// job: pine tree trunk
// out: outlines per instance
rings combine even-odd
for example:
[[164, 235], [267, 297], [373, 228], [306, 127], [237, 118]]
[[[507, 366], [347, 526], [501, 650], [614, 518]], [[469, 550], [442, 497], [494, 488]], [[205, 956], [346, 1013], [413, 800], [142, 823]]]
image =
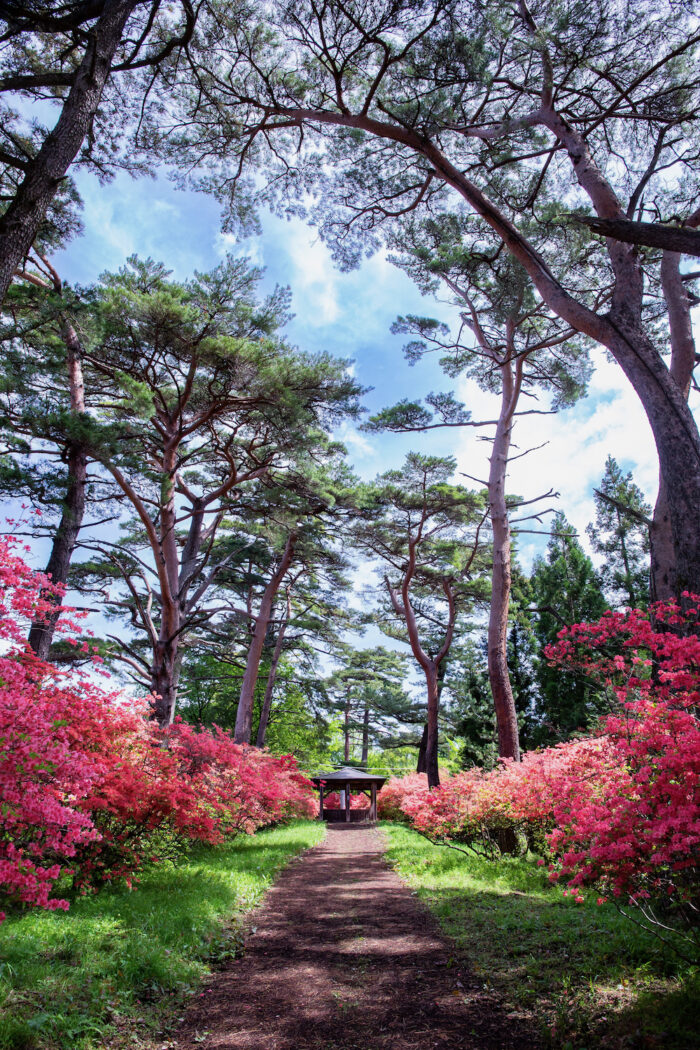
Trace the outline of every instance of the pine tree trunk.
[[256, 747], [264, 748], [278, 666], [283, 648], [283, 642], [291, 610], [289, 596], [287, 602], [287, 614], [279, 629], [269, 670], [256, 738]]
[[[67, 466], [67, 486], [61, 518], [53, 540], [52, 548], [45, 571], [51, 578], [52, 583], [65, 587], [73, 554], [85, 513], [88, 461], [87, 451], [82, 444], [72, 442], [68, 445]], [[81, 361], [82, 350], [76, 330], [64, 319], [60, 325], [66, 349], [71, 408], [71, 412], [79, 415], [85, 411], [84, 387]], [[47, 661], [63, 598], [51, 593], [41, 595], [57, 607], [55, 611], [32, 623], [28, 637], [28, 644], [39, 658]]]
[[368, 763], [369, 741], [369, 714], [370, 714], [368, 705], [366, 703], [364, 710], [363, 718], [362, 739], [361, 768], [366, 768]]
[[426, 751], [427, 745], [428, 727], [426, 722], [423, 728], [420, 744], [419, 744], [416, 773], [426, 773], [427, 771]]
[[[692, 330], [691, 301], [680, 273], [680, 255], [668, 251], [663, 254], [660, 272], [662, 288], [668, 313], [671, 349], [670, 373], [686, 402], [689, 395], [693, 370], [695, 363], [695, 343]], [[651, 551], [651, 594], [653, 601], [667, 600], [679, 594], [680, 587], [677, 577], [675, 549], [671, 516], [666, 482], [661, 471], [658, 492], [650, 533]]]
[[344, 762], [347, 766], [350, 758], [350, 700], [347, 696], [344, 709]]
[[430, 789], [439, 786], [438, 753], [438, 722], [439, 692], [437, 670], [434, 666], [429, 670], [425, 670], [428, 695], [426, 744], [426, 770], [428, 778], [428, 785]]
[[292, 560], [296, 543], [296, 533], [291, 533], [286, 542], [284, 551], [275, 572], [265, 588], [256, 620], [251, 643], [248, 653], [236, 718], [234, 737], [236, 744], [250, 744], [255, 690], [262, 654], [276, 596]]
[[106, 0], [101, 16], [89, 32], [85, 53], [54, 129], [50, 132], [36, 156], [29, 162], [23, 179], [9, 206], [0, 219], [0, 303], [4, 300], [10, 282], [32, 246], [38, 230], [61, 183], [78, 153], [95, 116], [126, 22], [137, 4], [135, 0]]
[[173, 722], [176, 705], [176, 696], [177, 660], [178, 650], [175, 642], [161, 637], [154, 650], [154, 658], [151, 674], [151, 690], [155, 697], [153, 715], [161, 727], [166, 727]]
[[505, 489], [512, 425], [512, 387], [503, 370], [504, 380], [500, 415], [493, 444], [488, 483], [488, 495], [493, 537], [493, 564], [490, 607], [487, 640], [488, 648], [488, 671], [497, 722], [499, 757], [519, 760], [520, 754], [517, 716], [507, 661], [507, 639], [509, 606], [511, 586], [511, 539]]
[[[83, 446], [72, 446], [68, 456], [68, 481], [61, 519], [54, 537], [51, 551], [45, 571], [51, 578], [52, 583], [66, 586], [70, 564], [84, 516], [88, 458]], [[56, 607], [55, 611], [32, 623], [28, 638], [28, 643], [37, 656], [46, 661], [48, 657], [63, 599], [53, 594], [43, 594], [42, 598], [48, 598]]]

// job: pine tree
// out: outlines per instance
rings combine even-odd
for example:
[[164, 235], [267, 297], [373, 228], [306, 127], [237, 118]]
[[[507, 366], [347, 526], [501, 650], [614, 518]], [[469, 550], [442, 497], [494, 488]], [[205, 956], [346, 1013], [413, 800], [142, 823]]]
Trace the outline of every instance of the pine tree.
[[604, 557], [600, 576], [613, 605], [627, 605], [631, 607], [645, 607], [649, 600], [649, 554], [650, 550], [649, 531], [652, 509], [646, 502], [642, 492], [633, 480], [631, 472], [625, 474], [612, 456], [608, 456], [603, 477], [599, 489], [595, 490], [595, 522], [588, 525], [586, 529], [594, 551]]
[[546, 557], [536, 559], [530, 580], [534, 607], [534, 629], [540, 651], [535, 663], [539, 694], [535, 707], [532, 737], [538, 744], [566, 739], [590, 726], [608, 703], [596, 685], [580, 675], [549, 666], [544, 650], [547, 645], [555, 642], [562, 627], [577, 623], [597, 620], [608, 607], [602, 590], [601, 581], [590, 558], [581, 547], [574, 529], [561, 512], [554, 519]]

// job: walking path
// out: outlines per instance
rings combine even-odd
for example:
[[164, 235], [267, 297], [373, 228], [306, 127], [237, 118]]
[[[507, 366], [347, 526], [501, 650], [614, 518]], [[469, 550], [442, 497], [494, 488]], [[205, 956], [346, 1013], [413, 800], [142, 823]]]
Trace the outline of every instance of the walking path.
[[411, 1050], [529, 1050], [538, 1046], [537, 1038], [525, 1029], [521, 1018], [506, 1011], [465, 968], [424, 907], [386, 864], [382, 832], [358, 825], [330, 826], [325, 842], [291, 863], [266, 897], [243, 957], [215, 976], [204, 994], [196, 997], [179, 1034], [178, 1050]]

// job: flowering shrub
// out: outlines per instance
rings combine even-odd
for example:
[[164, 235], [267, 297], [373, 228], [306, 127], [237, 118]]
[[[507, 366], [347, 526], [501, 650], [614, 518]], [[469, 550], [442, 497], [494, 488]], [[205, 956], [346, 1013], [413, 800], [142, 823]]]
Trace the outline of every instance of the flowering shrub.
[[497, 769], [490, 771], [474, 768], [444, 780], [439, 788], [429, 791], [424, 777], [416, 775], [389, 782], [382, 790], [384, 811], [388, 815], [396, 805], [417, 830], [431, 838], [468, 844], [488, 854], [495, 854], [524, 839], [531, 849], [546, 851], [545, 833], [554, 826], [554, 803], [566, 789], [565, 784], [576, 785], [576, 790], [612, 762], [604, 740], [586, 740], [557, 746], [546, 751], [526, 753], [521, 762], [503, 761]]
[[700, 599], [686, 594], [686, 609], [674, 603], [656, 604], [648, 613], [637, 610], [605, 614], [598, 622], [571, 626], [560, 633], [560, 641], [546, 651], [549, 659], [587, 672], [613, 693], [617, 709], [601, 721], [596, 735], [523, 756], [522, 762], [503, 761], [493, 772], [475, 769], [453, 776], [432, 792], [412, 777], [389, 781], [380, 794], [381, 813], [392, 818], [397, 811], [430, 838], [464, 842], [493, 853], [509, 839], [507, 833], [524, 833], [530, 846], [550, 856], [552, 881], [564, 880], [578, 901], [584, 886], [597, 886], [600, 892], [636, 906], [653, 922], [650, 901], [660, 902], [693, 921], [700, 902], [700, 724], [697, 717], [700, 698]]
[[[350, 809], [355, 810], [368, 809], [370, 804], [369, 798], [364, 793], [354, 794], [350, 794]], [[324, 796], [324, 808], [329, 809], [339, 809], [345, 807], [341, 807], [341, 797], [340, 792], [336, 791]]]
[[0, 540], [0, 637], [8, 647], [0, 658], [0, 809], [4, 831], [0, 840], [0, 891], [9, 900], [51, 909], [69, 907], [66, 900], [50, 896], [57, 879], [72, 874], [74, 884], [85, 889], [121, 876], [128, 880], [155, 851], [192, 838], [214, 844], [239, 832], [251, 833], [262, 826], [295, 817], [315, 815], [315, 805], [310, 782], [300, 775], [291, 756], [278, 757], [237, 745], [225, 731], [197, 729], [179, 721], [164, 731], [147, 719], [148, 704], [127, 702], [95, 685], [85, 674], [64, 671], [36, 658], [24, 641], [23, 621], [53, 610], [44, 597], [51, 584], [42, 574], [32, 573], [16, 553], [12, 540]]
[[549, 841], [558, 858], [553, 878], [566, 878], [572, 888], [595, 884], [615, 897], [643, 907], [646, 900], [663, 900], [691, 918], [696, 915], [700, 890], [700, 724], [697, 717], [700, 693], [699, 597], [685, 594], [686, 606], [683, 610], [675, 603], [656, 603], [648, 614], [638, 610], [607, 614], [595, 624], [576, 625], [560, 633], [560, 641], [547, 652], [551, 660], [581, 667], [603, 680], [618, 700], [618, 710], [603, 720], [601, 729], [618, 759], [618, 774], [600, 782], [580, 800], [562, 798], [555, 807], [556, 827]]
[[405, 800], [417, 793], [427, 793], [427, 774], [412, 773], [399, 777], [392, 777], [384, 785], [379, 792], [377, 798], [378, 815], [381, 819], [392, 820], [405, 820], [407, 815], [402, 807]]

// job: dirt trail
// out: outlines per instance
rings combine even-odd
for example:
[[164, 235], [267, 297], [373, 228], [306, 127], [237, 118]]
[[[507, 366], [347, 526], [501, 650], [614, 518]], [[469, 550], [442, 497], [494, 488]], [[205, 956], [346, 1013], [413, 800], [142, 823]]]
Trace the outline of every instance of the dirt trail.
[[329, 827], [326, 841], [288, 865], [256, 916], [245, 955], [214, 976], [204, 995], [196, 996], [178, 1036], [178, 1050], [401, 1050], [500, 1050], [536, 1048], [540, 1043], [518, 1015], [510, 1014], [470, 974], [423, 906], [385, 863], [382, 832], [357, 825]]

